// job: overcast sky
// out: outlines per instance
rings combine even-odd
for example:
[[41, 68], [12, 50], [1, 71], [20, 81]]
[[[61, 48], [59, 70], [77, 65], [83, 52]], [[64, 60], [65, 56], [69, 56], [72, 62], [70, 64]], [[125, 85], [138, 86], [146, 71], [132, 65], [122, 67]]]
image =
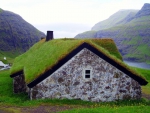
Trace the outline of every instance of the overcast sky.
[[90, 30], [92, 26], [93, 26], [98, 22], [108, 18], [111, 15], [119, 10], [124, 9], [141, 9], [141, 8], [144, 4], [145, 3], [150, 3], [150, 0], [0, 0], [0, 8], [11, 11], [18, 14], [24, 19], [31, 24], [41, 31], [45, 33], [49, 30], [53, 30], [54, 32], [54, 37], [56, 38], [73, 37], [77, 34], [86, 31]]

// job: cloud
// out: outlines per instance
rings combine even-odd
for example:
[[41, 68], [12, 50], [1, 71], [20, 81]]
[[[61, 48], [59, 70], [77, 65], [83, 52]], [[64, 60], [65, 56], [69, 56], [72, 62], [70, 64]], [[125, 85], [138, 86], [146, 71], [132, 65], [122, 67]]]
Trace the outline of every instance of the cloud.
[[54, 38], [63, 38], [65, 37], [72, 38], [80, 32], [82, 32], [90, 30], [92, 26], [90, 26], [85, 24], [81, 24], [77, 23], [79, 24], [71, 23], [53, 23], [49, 24], [35, 24], [34, 26], [42, 31], [46, 34], [47, 31], [49, 30], [54, 31]]
[[12, 0], [0, 0], [1, 5], [2, 7], [1, 8], [7, 9], [19, 14], [26, 20], [31, 23], [36, 24], [40, 23], [44, 24], [51, 23], [62, 22], [67, 23], [65, 22], [76, 23], [94, 24], [97, 22], [103, 20], [107, 18], [112, 14], [121, 9], [140, 9], [144, 3], [145, 2], [149, 0], [136, 0], [136, 3], [135, 1], [127, 0], [105, 0], [107, 1], [99, 0], [52, 0]]

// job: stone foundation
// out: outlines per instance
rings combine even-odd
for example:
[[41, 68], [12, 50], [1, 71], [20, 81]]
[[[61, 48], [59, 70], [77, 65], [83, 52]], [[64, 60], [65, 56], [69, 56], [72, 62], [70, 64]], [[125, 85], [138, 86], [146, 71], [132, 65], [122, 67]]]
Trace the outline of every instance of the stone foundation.
[[[60, 99], [64, 98], [71, 99], [79, 99], [89, 101], [101, 102], [102, 101], [110, 101], [126, 99], [140, 99], [141, 97], [141, 88], [138, 82], [137, 82], [113, 66], [96, 55], [90, 51], [86, 49], [84, 49], [81, 51], [65, 64], [55, 72], [40, 83], [38, 84], [34, 87], [30, 89], [30, 99], [51, 98], [56, 98]], [[86, 78], [84, 77], [84, 73], [85, 69], [90, 69], [91, 71], [91, 78]]]
[[26, 92], [26, 85], [25, 81], [24, 76], [22, 73], [21, 75], [19, 75], [15, 77], [14, 76], [13, 83], [14, 87], [13, 85], [14, 90], [13, 88], [15, 94], [16, 93]]

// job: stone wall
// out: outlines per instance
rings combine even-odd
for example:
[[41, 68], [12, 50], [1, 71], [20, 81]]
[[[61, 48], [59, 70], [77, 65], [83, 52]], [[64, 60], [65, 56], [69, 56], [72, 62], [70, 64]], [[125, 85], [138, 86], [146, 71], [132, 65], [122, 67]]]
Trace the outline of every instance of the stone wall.
[[16, 93], [26, 92], [26, 85], [25, 81], [24, 76], [25, 75], [21, 74], [19, 75], [15, 77], [14, 76], [13, 83], [13, 88], [15, 89], [13, 89], [15, 94]]
[[[100, 102], [101, 101], [111, 101], [121, 99], [140, 99], [141, 97], [141, 88], [139, 84], [134, 80], [116, 68], [99, 57], [90, 51], [86, 49], [84, 49], [81, 51], [65, 64], [55, 72], [40, 83], [35, 86], [35, 87], [31, 88], [30, 95], [30, 99], [51, 98], [56, 98], [60, 99], [64, 98], [73, 99], [79, 99], [83, 100]], [[89, 69], [92, 71], [91, 76], [91, 78], [86, 78], [84, 77], [84, 73], [85, 69]]]

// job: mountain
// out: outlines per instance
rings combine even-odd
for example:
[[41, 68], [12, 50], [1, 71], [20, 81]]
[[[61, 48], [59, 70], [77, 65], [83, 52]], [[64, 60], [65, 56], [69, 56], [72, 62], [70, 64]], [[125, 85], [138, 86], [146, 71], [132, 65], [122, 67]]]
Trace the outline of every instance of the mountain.
[[149, 3], [145, 3], [141, 10], [135, 15], [136, 18], [144, 16], [149, 16], [150, 14], [150, 4]]
[[87, 38], [96, 37], [96, 33], [98, 32], [94, 31], [87, 31], [82, 33], [81, 33], [75, 36], [75, 38]]
[[5, 56], [15, 56], [24, 52], [30, 48], [34, 43], [38, 42], [41, 38], [41, 37], [45, 37], [45, 34], [41, 32], [33, 26], [27, 22], [20, 16], [12, 12], [3, 10], [4, 9], [0, 9], [0, 59]]
[[[122, 10], [114, 14], [114, 15], [110, 16], [110, 18], [101, 22], [98, 22], [102, 24], [97, 24], [92, 28], [92, 30], [97, 30], [97, 31], [92, 31], [92, 32], [95, 32], [95, 34], [92, 34], [93, 35], [93, 38], [107, 38], [108, 37], [112, 38], [115, 42], [120, 52], [120, 51], [123, 57], [124, 60], [132, 60], [132, 61], [137, 61], [137, 62], [147, 62], [147, 63], [150, 63], [150, 4], [147, 3], [141, 8], [142, 9], [136, 12], [135, 10], [133, 11], [133, 10], [130, 10], [130, 13], [129, 10], [126, 11], [125, 10]], [[92, 38], [86, 35], [87, 32], [90, 33], [91, 31], [88, 31], [83, 33], [81, 33], [75, 36], [75, 38], [85, 38], [85, 35], [87, 38]], [[111, 25], [109, 25], [110, 20], [113, 20], [115, 17], [116, 16], [116, 18], [119, 18], [119, 21], [116, 20], [114, 23], [111, 21], [112, 23]], [[125, 14], [125, 16], [121, 16], [122, 15], [118, 16], [118, 14], [123, 14], [123, 12], [126, 12], [126, 13], [124, 13]], [[120, 19], [120, 16], [121, 16], [122, 19]], [[98, 26], [101, 26], [101, 28], [98, 27]], [[127, 14], [127, 12], [129, 13]], [[104, 24], [103, 22], [105, 22]]]
[[113, 27], [117, 25], [123, 24], [129, 20], [131, 19], [129, 18], [131, 18], [139, 11], [137, 10], [121, 10], [117, 12], [111, 16], [107, 19], [103, 21], [99, 22], [92, 27], [92, 30], [95, 31], [106, 29]]

